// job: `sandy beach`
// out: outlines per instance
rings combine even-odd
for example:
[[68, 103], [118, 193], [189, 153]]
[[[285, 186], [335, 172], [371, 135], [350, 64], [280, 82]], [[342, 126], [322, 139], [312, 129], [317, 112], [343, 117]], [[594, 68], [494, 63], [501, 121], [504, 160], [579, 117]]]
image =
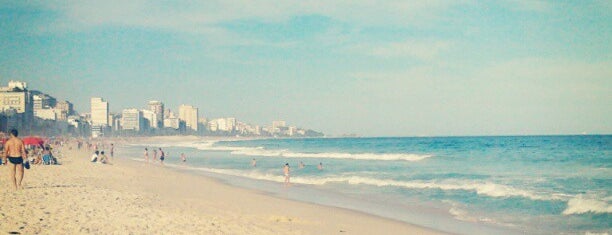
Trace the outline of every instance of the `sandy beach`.
[[60, 159], [62, 165], [44, 166], [34, 166], [25, 173], [24, 190], [15, 192], [9, 187], [7, 166], [0, 166], [0, 233], [19, 234], [442, 234], [433, 230], [348, 210], [298, 202], [277, 198], [254, 191], [229, 186], [208, 178], [174, 171], [161, 166], [128, 160], [130, 156], [116, 156], [112, 165], [89, 163], [89, 152], [66, 149]]

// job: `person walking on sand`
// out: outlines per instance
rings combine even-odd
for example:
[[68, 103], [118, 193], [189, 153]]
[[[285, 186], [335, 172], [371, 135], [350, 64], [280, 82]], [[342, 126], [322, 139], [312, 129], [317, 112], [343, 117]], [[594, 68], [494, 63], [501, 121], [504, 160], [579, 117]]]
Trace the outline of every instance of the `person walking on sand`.
[[163, 149], [159, 148], [160, 158], [160, 162], [162, 166], [164, 161], [165, 157], [165, 153], [161, 150]]
[[10, 172], [10, 179], [13, 183], [14, 189], [22, 189], [22, 182], [24, 175], [24, 162], [27, 155], [24, 144], [22, 140], [18, 138], [18, 131], [13, 128], [10, 132], [10, 136], [9, 140], [5, 143], [4, 148], [5, 149], [3, 159], [4, 157], [5, 162], [8, 160]]
[[149, 157], [148, 150], [149, 149], [145, 148], [144, 153], [144, 158], [146, 163], [150, 162], [149, 161]]
[[284, 174], [285, 178], [285, 182], [284, 180], [285, 186], [289, 186], [290, 184], [290, 168], [288, 163], [286, 163], [283, 169]]

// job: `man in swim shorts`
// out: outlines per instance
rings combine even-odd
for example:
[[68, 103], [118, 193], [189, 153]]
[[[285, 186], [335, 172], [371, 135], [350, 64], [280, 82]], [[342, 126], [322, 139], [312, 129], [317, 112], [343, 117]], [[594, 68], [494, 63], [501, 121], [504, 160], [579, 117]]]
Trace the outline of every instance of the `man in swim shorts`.
[[162, 162], [160, 162], [163, 166], [163, 162], [165, 158], [165, 153], [161, 150], [163, 149], [159, 148], [160, 156], [160, 161]]
[[19, 132], [13, 128], [10, 132], [10, 138], [5, 144], [5, 148], [4, 157], [5, 161], [8, 160], [10, 172], [10, 179], [13, 183], [14, 189], [16, 190], [22, 188], [22, 182], [24, 174], [24, 168], [23, 163], [25, 162], [27, 155], [23, 141], [17, 137]]

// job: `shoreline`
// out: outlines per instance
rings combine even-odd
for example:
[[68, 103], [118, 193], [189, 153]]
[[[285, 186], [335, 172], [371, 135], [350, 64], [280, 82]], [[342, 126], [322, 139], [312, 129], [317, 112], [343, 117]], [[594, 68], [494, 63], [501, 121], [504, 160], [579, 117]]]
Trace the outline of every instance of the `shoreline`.
[[24, 190], [15, 192], [7, 189], [8, 167], [0, 167], [0, 196], [5, 199], [0, 205], [0, 231], [27, 234], [80, 233], [116, 233], [120, 231], [137, 234], [157, 233], [258, 234], [326, 234], [336, 233], [357, 234], [446, 234], [435, 230], [390, 219], [351, 210], [279, 198], [259, 191], [232, 186], [205, 176], [198, 176], [161, 167], [149, 166], [130, 160], [128, 156], [116, 157], [112, 165], [96, 164], [88, 162], [90, 155], [86, 150], [67, 150], [59, 159], [62, 165], [52, 166], [35, 166], [25, 172]]

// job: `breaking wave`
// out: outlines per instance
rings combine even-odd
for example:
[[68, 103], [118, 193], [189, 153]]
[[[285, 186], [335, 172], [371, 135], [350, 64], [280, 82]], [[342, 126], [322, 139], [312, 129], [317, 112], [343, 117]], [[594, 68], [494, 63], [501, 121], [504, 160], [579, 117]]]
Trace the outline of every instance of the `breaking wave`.
[[[436, 189], [448, 191], [457, 190], [470, 191], [482, 195], [499, 198], [516, 197], [526, 198], [532, 200], [563, 200], [560, 197], [540, 194], [503, 185], [487, 182], [450, 181], [407, 181], [387, 180], [355, 176], [341, 176], [337, 177], [316, 178], [312, 177], [291, 177], [291, 183], [314, 185], [323, 185], [331, 183], [346, 183], [352, 185], [368, 185], [382, 187], [388, 186], [405, 188], [410, 189]], [[249, 171], [222, 169], [204, 168], [195, 168], [199, 170], [215, 173], [249, 178], [253, 179], [277, 182], [284, 182], [284, 177], [279, 174], [263, 173], [256, 171]]]
[[609, 200], [611, 198], [607, 198], [607, 200], [600, 200], [592, 197], [588, 197], [583, 195], [579, 195], [574, 198], [568, 201], [568, 206], [563, 212], [564, 215], [580, 214], [593, 213], [597, 214], [612, 213], [612, 205], [610, 205]]
[[195, 148], [199, 150], [212, 151], [225, 151], [229, 152], [233, 155], [258, 156], [271, 157], [303, 158], [316, 158], [339, 159], [370, 160], [395, 161], [419, 161], [433, 156], [431, 155], [425, 155], [405, 153], [349, 153], [333, 152], [311, 153], [293, 152], [285, 149], [277, 150], [271, 150], [260, 147], [243, 147], [221, 146], [216, 145], [217, 141], [207, 141], [209, 142], [186, 143], [181, 143], [173, 144], [174, 147], [184, 147]]

